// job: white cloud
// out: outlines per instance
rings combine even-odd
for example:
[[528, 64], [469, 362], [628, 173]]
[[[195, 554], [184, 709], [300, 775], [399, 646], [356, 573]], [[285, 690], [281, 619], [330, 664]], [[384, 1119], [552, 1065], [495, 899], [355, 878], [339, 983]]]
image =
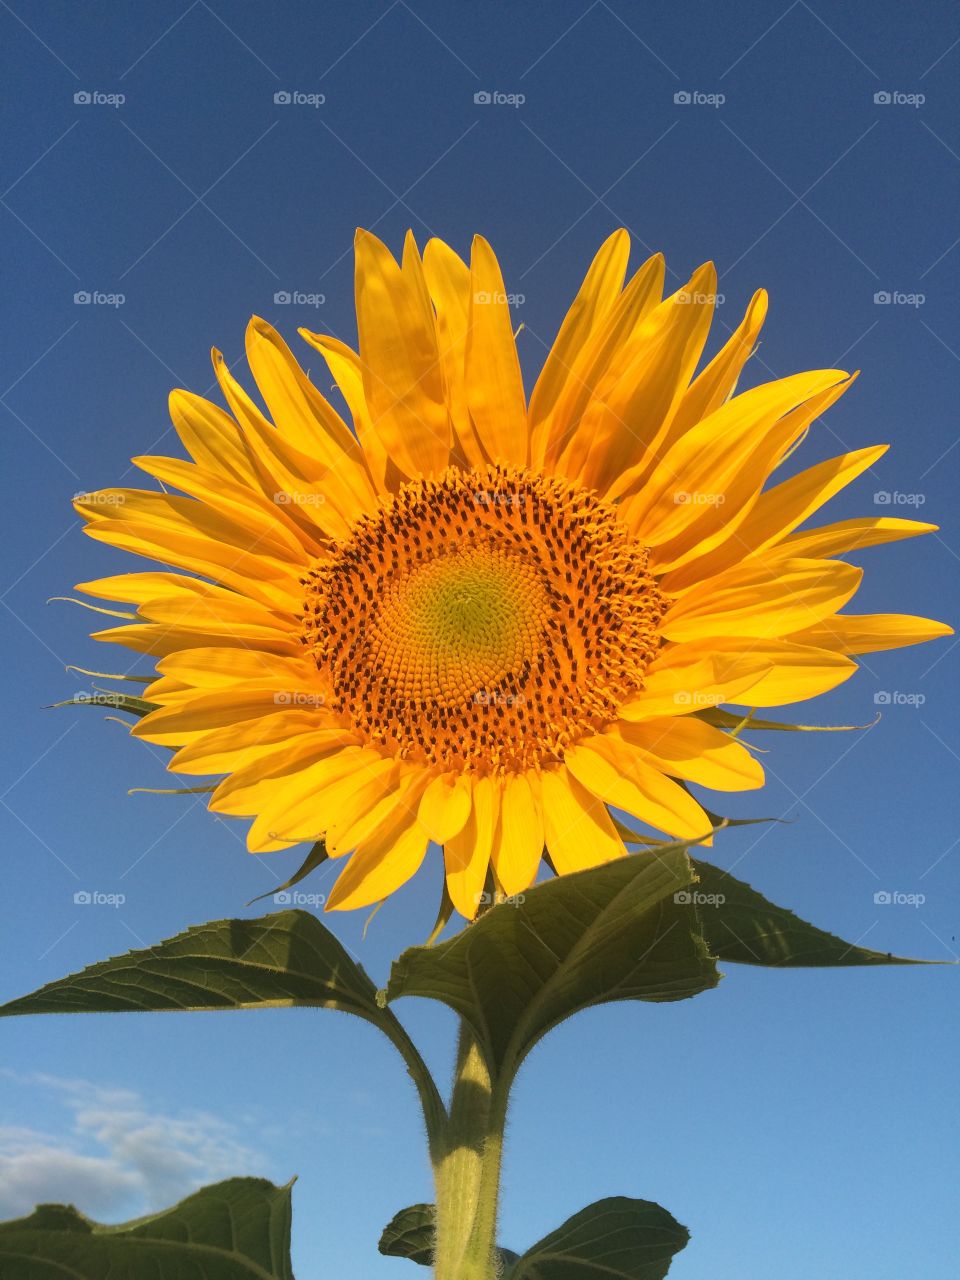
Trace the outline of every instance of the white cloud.
[[0, 1219], [21, 1216], [41, 1202], [72, 1203], [91, 1217], [118, 1220], [170, 1205], [202, 1185], [245, 1173], [264, 1174], [264, 1161], [240, 1141], [232, 1125], [205, 1111], [157, 1111], [135, 1091], [105, 1087], [82, 1080], [37, 1075], [13, 1077], [19, 1085], [39, 1092], [43, 1107], [61, 1109], [64, 1123], [58, 1136], [24, 1125], [0, 1126]]

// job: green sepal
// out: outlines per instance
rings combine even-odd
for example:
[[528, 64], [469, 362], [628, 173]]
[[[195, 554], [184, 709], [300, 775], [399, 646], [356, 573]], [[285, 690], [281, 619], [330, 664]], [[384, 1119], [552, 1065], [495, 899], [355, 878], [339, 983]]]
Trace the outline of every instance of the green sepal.
[[140, 718], [159, 708], [159, 704], [118, 692], [99, 691], [88, 695], [78, 696], [50, 704], [49, 709], [78, 706], [91, 706], [124, 712]]
[[732, 731], [735, 738], [740, 732], [756, 730], [812, 732], [843, 732], [868, 729], [878, 722], [879, 716], [867, 725], [814, 725], [789, 723], [756, 718], [752, 711], [739, 714], [720, 708], [709, 708], [695, 713], [698, 718], [715, 727]]
[[247, 906], [289, 889], [299, 883], [318, 867], [328, 860], [329, 856], [324, 841], [320, 840], [312, 846], [306, 858], [300, 867], [286, 882], [256, 897], [248, 902]]

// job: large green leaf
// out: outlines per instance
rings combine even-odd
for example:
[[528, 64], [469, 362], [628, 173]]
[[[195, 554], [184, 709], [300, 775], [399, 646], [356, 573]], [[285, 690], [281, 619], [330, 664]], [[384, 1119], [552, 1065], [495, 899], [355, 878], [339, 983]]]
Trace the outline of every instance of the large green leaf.
[[675, 1254], [686, 1246], [690, 1233], [662, 1207], [652, 1202], [616, 1196], [599, 1201], [587, 1207], [525, 1252], [506, 1274], [503, 1280], [664, 1280]]
[[700, 935], [696, 914], [673, 897], [690, 887], [694, 875], [684, 845], [669, 845], [541, 884], [514, 901], [497, 905], [454, 938], [436, 946], [407, 949], [394, 964], [386, 994], [389, 1000], [415, 995], [441, 1000], [461, 1015], [474, 1031], [493, 1071], [510, 1073], [545, 1032], [581, 1008], [621, 999], [656, 1001], [680, 1000], [715, 986], [720, 975]]
[[792, 967], [844, 966], [929, 963], [866, 949], [845, 941], [806, 922], [787, 909], [775, 905], [745, 883], [709, 863], [692, 859], [699, 881], [691, 895], [699, 917], [704, 938], [710, 950], [718, 959], [763, 966]]
[[401, 1023], [384, 1004], [371, 980], [328, 929], [311, 913], [289, 909], [254, 920], [224, 920], [196, 926], [157, 945], [103, 961], [1, 1006], [0, 1016], [46, 1013], [149, 1011], [195, 1011], [303, 1006], [333, 1009], [358, 1015], [379, 1028], [398, 1049], [420, 1094], [432, 1143], [438, 1139], [445, 1112], [436, 1084]]
[[374, 984], [338, 941], [311, 913], [290, 909], [255, 920], [224, 920], [193, 927], [155, 946], [100, 962], [0, 1007], [0, 1015], [40, 1013], [235, 1009], [298, 1005], [318, 1006], [351, 1012], [375, 1022], [383, 1021]]
[[258, 1178], [235, 1178], [200, 1190], [170, 1209], [122, 1225], [104, 1225], [91, 1221], [71, 1206], [41, 1205], [29, 1217], [0, 1224], [0, 1275], [5, 1280], [163, 1280], [293, 1280], [289, 1250], [291, 1215], [291, 1184], [281, 1188]]
[[[435, 1237], [435, 1206], [431, 1204], [416, 1204], [398, 1212], [384, 1230], [379, 1241], [379, 1251], [386, 1256], [402, 1257], [424, 1266], [432, 1265]], [[498, 1250], [502, 1270], [518, 1259], [518, 1254], [502, 1248]]]

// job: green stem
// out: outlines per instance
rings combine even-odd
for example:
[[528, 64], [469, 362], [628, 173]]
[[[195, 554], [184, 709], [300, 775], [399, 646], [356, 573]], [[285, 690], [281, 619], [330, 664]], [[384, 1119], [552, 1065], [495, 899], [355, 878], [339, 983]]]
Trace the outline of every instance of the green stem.
[[436, 1280], [495, 1280], [498, 1273], [496, 1242], [497, 1213], [506, 1106], [506, 1093], [498, 1089], [477, 1040], [465, 1023], [461, 1023], [454, 1082], [443, 1148], [433, 1162], [436, 1191], [436, 1244], [434, 1262]]
[[431, 1159], [435, 1164], [442, 1156], [448, 1122], [447, 1111], [434, 1079], [415, 1045], [399, 1020], [391, 1014], [378, 1023], [402, 1056], [409, 1074], [417, 1089], [425, 1122]]

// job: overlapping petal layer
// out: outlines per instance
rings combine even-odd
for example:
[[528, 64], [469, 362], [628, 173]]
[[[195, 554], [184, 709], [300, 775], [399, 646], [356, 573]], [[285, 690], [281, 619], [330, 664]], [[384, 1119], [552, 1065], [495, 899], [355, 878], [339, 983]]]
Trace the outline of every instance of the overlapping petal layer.
[[862, 576], [836, 556], [935, 529], [936, 525], [877, 517], [803, 529], [825, 503], [879, 459], [883, 445], [845, 453], [771, 484], [778, 467], [853, 380], [837, 369], [798, 374], [734, 394], [767, 312], [762, 290], [718, 353], [699, 371], [714, 309], [716, 276], [710, 263], [666, 299], [659, 254], [626, 280], [629, 237], [617, 230], [600, 249], [562, 325], [527, 405], [504, 278], [489, 243], [477, 237], [468, 263], [437, 239], [421, 253], [409, 235], [399, 263], [376, 237], [360, 231], [356, 245], [357, 352], [335, 336], [301, 332], [324, 360], [350, 414], [345, 421], [269, 324], [254, 318], [247, 332], [247, 359], [267, 413], [262, 412], [214, 351], [214, 368], [230, 413], [185, 390], [171, 395], [171, 418], [189, 459], [135, 458], [165, 490], [107, 489], [76, 500], [91, 537], [165, 566], [79, 584], [89, 596], [132, 606], [97, 637], [155, 656], [158, 674], [144, 696], [159, 707], [136, 724], [135, 735], [175, 750], [169, 767], [180, 774], [221, 776], [210, 802], [215, 812], [252, 818], [248, 846], [259, 853], [319, 838], [344, 865], [327, 905], [346, 909], [381, 901], [417, 872], [431, 842], [442, 845], [450, 900], [468, 918], [489, 895], [522, 893], [545, 859], [561, 875], [626, 853], [610, 808], [624, 811], [656, 833], [707, 841], [712, 823], [690, 786], [733, 792], [762, 786], [763, 768], [746, 746], [703, 715], [723, 703], [765, 707], [797, 702], [830, 690], [857, 670], [851, 655], [916, 643], [950, 633], [945, 624], [900, 614], [842, 614]]

